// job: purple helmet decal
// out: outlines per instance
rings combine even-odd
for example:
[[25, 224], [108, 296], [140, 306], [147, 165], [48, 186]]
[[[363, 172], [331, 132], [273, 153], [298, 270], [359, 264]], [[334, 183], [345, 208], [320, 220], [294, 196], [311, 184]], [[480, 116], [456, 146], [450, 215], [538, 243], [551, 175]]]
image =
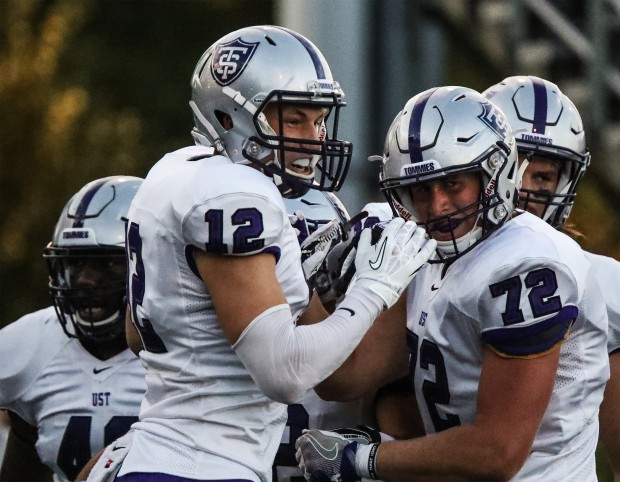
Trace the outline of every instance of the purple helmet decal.
[[318, 53], [316, 52], [316, 48], [303, 36], [289, 29], [277, 27], [287, 32], [296, 38], [304, 47], [307, 51], [311, 58], [317, 73], [317, 79], [326, 79], [327, 77], [321, 60]]
[[497, 134], [498, 138], [502, 139], [506, 138], [508, 125], [505, 116], [499, 109], [489, 102], [481, 102], [482, 111], [478, 118], [488, 126], [491, 130]]
[[[80, 228], [84, 226], [84, 219], [89, 217], [88, 210], [91, 202], [95, 195], [99, 190], [103, 186], [107, 183], [107, 179], [102, 179], [97, 182], [94, 182], [91, 188], [85, 193], [76, 209], [74, 214], [68, 212], [68, 217], [74, 219], [73, 226], [75, 228]], [[94, 213], [89, 216], [95, 216], [99, 213]]]
[[546, 87], [542, 80], [534, 77], [529, 77], [533, 84], [534, 96], [534, 119], [532, 129], [532, 133], [545, 134], [548, 107]]
[[431, 96], [435, 91], [435, 89], [431, 89], [424, 94], [415, 105], [409, 123], [409, 134], [408, 138], [409, 150], [409, 156], [412, 163], [419, 163], [423, 161], [422, 153], [423, 147], [421, 144], [421, 135], [420, 131], [422, 120], [422, 116], [428, 101]]

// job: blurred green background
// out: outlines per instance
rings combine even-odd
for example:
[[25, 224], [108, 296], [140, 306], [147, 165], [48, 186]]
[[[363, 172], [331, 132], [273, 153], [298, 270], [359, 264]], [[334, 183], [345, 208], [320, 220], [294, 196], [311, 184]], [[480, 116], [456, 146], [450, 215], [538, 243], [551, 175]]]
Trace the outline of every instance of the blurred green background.
[[0, 5], [0, 327], [24, 314], [49, 304], [46, 267], [40, 254], [51, 237], [53, 227], [65, 202], [88, 181], [105, 176], [122, 174], [144, 177], [149, 169], [164, 153], [191, 143], [192, 118], [188, 105], [190, 91], [189, 80], [195, 64], [202, 53], [215, 40], [232, 30], [251, 24], [272, 23], [272, 3], [264, 0], [240, 1], [223, 0], [185, 1], [1, 0]]

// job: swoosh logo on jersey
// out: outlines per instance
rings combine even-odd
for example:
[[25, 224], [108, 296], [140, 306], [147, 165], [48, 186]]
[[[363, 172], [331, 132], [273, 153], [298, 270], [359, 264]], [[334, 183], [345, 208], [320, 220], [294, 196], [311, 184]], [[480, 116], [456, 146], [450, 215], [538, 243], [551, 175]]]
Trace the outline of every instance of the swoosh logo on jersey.
[[385, 252], [387, 240], [387, 236], [383, 241], [379, 251], [375, 260], [369, 262], [370, 267], [374, 270], [377, 270], [381, 265], [382, 264]]
[[355, 314], [356, 314], [354, 310], [344, 307], [339, 307], [338, 309], [346, 311], [350, 313], [350, 316], [355, 316]]
[[335, 460], [338, 454], [338, 446], [335, 441], [332, 448], [328, 449], [326, 447], [322, 446], [320, 442], [316, 439], [313, 436], [309, 435], [310, 442], [318, 453], [322, 457], [327, 460]]
[[439, 288], [438, 286], [437, 288], [434, 284], [431, 286], [431, 290], [434, 291], [438, 290]]
[[112, 451], [121, 450], [119, 449], [124, 449], [127, 447], [125, 446], [116, 446], [112, 448]]
[[110, 367], [105, 367], [100, 369], [94, 368], [93, 369], [93, 374], [98, 374], [104, 371], [112, 368], [112, 366], [108, 366]]

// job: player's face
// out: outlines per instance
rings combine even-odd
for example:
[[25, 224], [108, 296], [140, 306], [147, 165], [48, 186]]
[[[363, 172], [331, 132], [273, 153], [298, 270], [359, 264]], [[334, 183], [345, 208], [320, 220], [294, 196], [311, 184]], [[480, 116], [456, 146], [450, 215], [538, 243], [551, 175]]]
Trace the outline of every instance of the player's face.
[[101, 258], [90, 259], [82, 258], [72, 262], [70, 266], [70, 286], [75, 289], [92, 290], [88, 299], [84, 298], [82, 310], [78, 308], [81, 317], [93, 321], [100, 321], [109, 317], [118, 309], [118, 296], [115, 292], [111, 293], [108, 287], [112, 284], [117, 284], [125, 279], [126, 273], [126, 262], [122, 259], [109, 259]]
[[[269, 124], [276, 134], [286, 137], [315, 141], [322, 140], [325, 136], [324, 122], [328, 112], [327, 108], [319, 107], [313, 107], [291, 104], [282, 104], [279, 109], [276, 103], [265, 107], [264, 113]], [[308, 153], [285, 151], [285, 165], [287, 169], [298, 173], [306, 177], [312, 175], [314, 170], [314, 163]], [[316, 145], [288, 142], [285, 146], [313, 149], [319, 153]], [[280, 121], [282, 125], [282, 132], [280, 132]]]
[[[525, 171], [522, 181], [522, 189], [533, 191], [536, 193], [520, 191], [521, 207], [527, 211], [539, 217], [543, 216], [549, 196], [555, 193], [558, 185], [560, 173], [560, 166], [558, 162], [538, 157], [532, 157]], [[519, 162], [522, 162], [525, 156], [519, 155]], [[539, 192], [539, 195], [534, 194]]]
[[[424, 224], [430, 236], [439, 241], [449, 241], [453, 238], [459, 238], [469, 232], [477, 221], [477, 216], [473, 214], [478, 210], [481, 187], [481, 181], [479, 173], [464, 173], [451, 175], [437, 180], [430, 181], [413, 186], [409, 190], [412, 200], [413, 208], [418, 219]], [[445, 217], [459, 210], [463, 210], [448, 219]]]

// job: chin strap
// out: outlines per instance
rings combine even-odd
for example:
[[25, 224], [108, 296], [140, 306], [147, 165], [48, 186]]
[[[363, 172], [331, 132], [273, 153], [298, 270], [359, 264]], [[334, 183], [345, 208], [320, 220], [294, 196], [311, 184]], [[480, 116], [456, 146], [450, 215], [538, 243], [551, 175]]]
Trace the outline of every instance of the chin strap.
[[441, 255], [443, 257], [448, 258], [453, 257], [463, 252], [480, 239], [482, 235], [482, 228], [478, 226], [474, 226], [469, 232], [457, 239], [448, 241], [437, 241], [437, 250]]
[[[228, 157], [229, 157], [219, 135], [213, 126], [204, 116], [200, 111], [194, 100], [188, 102], [193, 113], [207, 131], [209, 135], [212, 139], [210, 140], [203, 134], [199, 132], [196, 128], [192, 129], [192, 136], [195, 142], [200, 145], [213, 146], [218, 153], [222, 153]], [[207, 144], [204, 144], [205, 140]]]
[[520, 190], [522, 186], [522, 179], [525, 172], [529, 164], [532, 153], [528, 154], [528, 156], [527, 154], [521, 163], [517, 172], [517, 177], [516, 181], [517, 187], [517, 191], [521, 191]]

